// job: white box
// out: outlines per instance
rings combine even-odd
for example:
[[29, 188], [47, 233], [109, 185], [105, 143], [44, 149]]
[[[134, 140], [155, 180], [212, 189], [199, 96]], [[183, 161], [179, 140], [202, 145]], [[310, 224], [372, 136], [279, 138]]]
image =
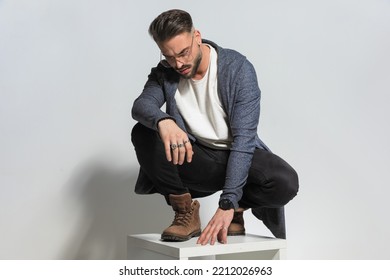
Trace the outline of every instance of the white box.
[[185, 260], [192, 259], [245, 259], [249, 260], [258, 259], [285, 259], [286, 240], [249, 234], [242, 236], [228, 236], [228, 244], [217, 243], [213, 245], [203, 245], [196, 244], [197, 239], [196, 237], [184, 242], [168, 242], [160, 240], [161, 234], [147, 234], [129, 235], [127, 241], [127, 258], [133, 260], [146, 260], [181, 259]]

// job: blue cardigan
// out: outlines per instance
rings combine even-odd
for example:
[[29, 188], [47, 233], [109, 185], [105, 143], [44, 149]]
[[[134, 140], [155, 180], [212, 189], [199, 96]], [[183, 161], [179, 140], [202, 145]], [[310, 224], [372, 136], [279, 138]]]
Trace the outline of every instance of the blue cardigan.
[[[254, 151], [257, 148], [269, 150], [267, 146], [261, 141], [257, 134], [260, 112], [260, 104], [261, 92], [259, 88], [256, 73], [252, 64], [241, 54], [233, 50], [223, 48], [208, 40], [202, 41], [215, 48], [218, 54], [217, 64], [218, 68], [218, 93], [227, 116], [233, 140], [228, 161], [225, 183], [220, 199], [228, 198], [237, 208], [243, 192], [243, 188], [246, 182]], [[158, 122], [164, 118], [173, 118], [179, 127], [187, 132], [184, 121], [177, 108], [174, 96], [181, 76], [172, 68], [166, 68], [160, 64], [153, 68], [144, 87], [142, 94], [134, 101], [132, 112], [133, 118], [142, 124], [156, 131]], [[146, 175], [141, 172], [136, 185], [136, 193], [144, 194], [152, 192], [153, 186], [150, 181], [146, 179]], [[160, 109], [166, 103], [166, 113]], [[195, 137], [189, 134], [191, 140], [196, 141]]]

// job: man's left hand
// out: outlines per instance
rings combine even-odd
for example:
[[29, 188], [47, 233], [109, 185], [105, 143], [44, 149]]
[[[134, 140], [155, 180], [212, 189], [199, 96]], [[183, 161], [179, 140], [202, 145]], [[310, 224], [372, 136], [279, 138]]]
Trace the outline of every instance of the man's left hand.
[[219, 207], [216, 212], [198, 239], [197, 244], [205, 245], [210, 242], [210, 245], [214, 245], [217, 240], [223, 244], [227, 243], [227, 236], [228, 228], [233, 218], [234, 213], [234, 209], [227, 210], [223, 210]]

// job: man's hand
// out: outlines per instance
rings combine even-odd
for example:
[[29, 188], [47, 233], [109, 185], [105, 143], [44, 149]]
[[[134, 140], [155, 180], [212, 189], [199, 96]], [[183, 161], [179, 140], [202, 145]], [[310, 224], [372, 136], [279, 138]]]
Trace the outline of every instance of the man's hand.
[[205, 245], [210, 242], [211, 245], [214, 245], [216, 240], [224, 244], [228, 243], [227, 242], [227, 234], [228, 228], [233, 218], [234, 213], [234, 209], [227, 210], [223, 210], [218, 208], [216, 212], [198, 239], [197, 244]]
[[173, 120], [169, 119], [165, 119], [158, 123], [158, 129], [159, 133], [164, 145], [167, 160], [179, 165], [183, 164], [185, 159], [190, 163], [192, 160], [193, 153], [192, 146], [189, 140], [187, 135]]

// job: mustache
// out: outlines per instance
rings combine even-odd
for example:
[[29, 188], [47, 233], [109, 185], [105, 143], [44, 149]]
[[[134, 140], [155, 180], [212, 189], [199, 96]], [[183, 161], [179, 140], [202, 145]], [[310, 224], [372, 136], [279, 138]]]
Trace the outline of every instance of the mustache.
[[180, 68], [176, 68], [177, 71], [181, 71], [191, 68], [191, 65], [184, 65]]

